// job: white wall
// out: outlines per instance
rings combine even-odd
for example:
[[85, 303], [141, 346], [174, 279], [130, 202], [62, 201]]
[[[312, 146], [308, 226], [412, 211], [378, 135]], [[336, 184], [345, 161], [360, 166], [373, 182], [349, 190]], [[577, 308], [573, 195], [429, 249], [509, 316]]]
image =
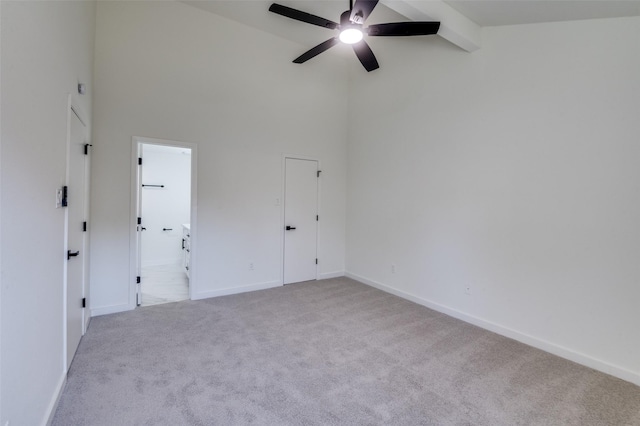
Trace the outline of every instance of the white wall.
[[[149, 266], [175, 264], [180, 264], [183, 254], [181, 247], [183, 232], [182, 224], [190, 223], [191, 161], [191, 154], [190, 149], [144, 144], [143, 151], [142, 184], [149, 185], [164, 185], [164, 188], [148, 187], [142, 187], [142, 211], [143, 225], [146, 229], [142, 234], [142, 248], [141, 263], [143, 268]], [[162, 231], [166, 228], [173, 229], [170, 231]]]
[[[285, 153], [311, 156], [320, 159], [323, 171], [322, 180], [319, 266], [321, 274], [343, 273], [346, 184], [347, 70], [345, 60], [329, 55], [317, 59], [312, 67], [295, 65], [290, 62], [304, 47], [180, 3], [166, 2], [102, 2], [98, 4], [96, 39], [92, 216], [91, 305], [94, 315], [133, 308], [130, 290], [129, 259], [131, 164], [131, 137], [138, 136], [182, 141], [198, 144], [198, 206], [197, 241], [191, 252], [196, 263], [193, 292], [197, 298], [276, 285], [282, 282], [282, 207], [275, 204], [282, 196], [282, 158]], [[248, 267], [250, 262], [256, 267], [252, 272]]]
[[485, 28], [482, 49], [470, 55], [441, 40], [374, 39], [371, 44], [382, 65], [378, 73], [364, 76], [356, 66], [351, 73], [351, 120], [348, 171], [347, 271], [354, 277], [543, 348], [640, 384], [640, 340], [638, 336], [640, 289], [640, 141], [640, 18], [633, 18]]
[[91, 116], [92, 68], [95, 4], [91, 2], [3, 2], [1, 21], [1, 104], [2, 138], [1, 155], [1, 280], [1, 376], [0, 425], [10, 421], [12, 426], [45, 424], [65, 375], [63, 336], [64, 324], [63, 311], [64, 209], [55, 209], [55, 189], [65, 184], [67, 131], [68, 93], [77, 93], [78, 81], [87, 84], [88, 94], [76, 97], [76, 101], [87, 117]]

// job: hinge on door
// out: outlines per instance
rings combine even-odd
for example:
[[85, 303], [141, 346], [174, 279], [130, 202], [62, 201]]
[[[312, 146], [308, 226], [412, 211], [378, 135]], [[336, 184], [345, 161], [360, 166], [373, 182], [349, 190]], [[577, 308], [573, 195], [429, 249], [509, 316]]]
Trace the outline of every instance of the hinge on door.
[[68, 186], [63, 186], [62, 191], [62, 195], [61, 206], [63, 207], [67, 207], [68, 205], [68, 198], [67, 200], [68, 192]]
[[142, 165], [142, 159], [140, 156], [138, 159], [138, 165]]
[[88, 144], [84, 144], [84, 155], [88, 155], [89, 151], [89, 147], [93, 145], [86, 143]]
[[87, 230], [87, 223], [85, 220], [83, 223], [83, 232], [86, 232]]
[[319, 179], [321, 172], [319, 169], [317, 172], [317, 176]]
[[316, 257], [315, 262], [317, 264], [318, 264], [318, 260]]
[[86, 308], [86, 298], [83, 298], [82, 301], [82, 308]]
[[139, 284], [141, 283], [141, 278], [142, 277], [138, 276], [136, 278], [136, 283]]
[[316, 221], [319, 221], [319, 215], [316, 215]]

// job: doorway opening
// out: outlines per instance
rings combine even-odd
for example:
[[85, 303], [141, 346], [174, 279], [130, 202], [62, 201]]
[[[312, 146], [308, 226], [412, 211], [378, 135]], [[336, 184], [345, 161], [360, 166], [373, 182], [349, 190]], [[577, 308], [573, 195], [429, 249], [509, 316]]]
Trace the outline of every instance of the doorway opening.
[[195, 147], [187, 143], [135, 137], [134, 144], [136, 173], [135, 177], [136, 209], [134, 225], [136, 238], [134, 304], [141, 307], [190, 299], [193, 293], [193, 257], [195, 221]]
[[318, 159], [284, 157], [284, 228], [283, 285], [316, 280], [318, 267], [318, 227], [319, 181], [320, 173]]

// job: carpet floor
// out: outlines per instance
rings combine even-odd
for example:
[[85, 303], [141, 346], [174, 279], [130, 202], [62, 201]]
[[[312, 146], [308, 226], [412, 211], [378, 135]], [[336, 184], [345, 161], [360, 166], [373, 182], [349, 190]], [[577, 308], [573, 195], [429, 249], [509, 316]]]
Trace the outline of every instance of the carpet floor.
[[53, 421], [54, 426], [91, 425], [503, 425], [640, 425], [640, 387], [511, 340], [346, 278], [338, 278], [197, 301], [186, 301], [146, 307], [129, 312], [93, 318], [75, 357]]

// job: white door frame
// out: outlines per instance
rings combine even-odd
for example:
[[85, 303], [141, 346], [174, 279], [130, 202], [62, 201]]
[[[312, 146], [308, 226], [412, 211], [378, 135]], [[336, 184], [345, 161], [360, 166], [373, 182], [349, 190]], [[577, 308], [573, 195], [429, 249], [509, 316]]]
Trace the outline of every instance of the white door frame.
[[83, 258], [83, 273], [84, 279], [83, 298], [85, 298], [86, 304], [83, 314], [83, 335], [85, 334], [89, 326], [91, 318], [90, 303], [90, 257], [91, 223], [90, 216], [91, 176], [91, 168], [92, 146], [91, 142], [92, 140], [91, 127], [87, 125], [88, 134], [87, 134], [85, 162], [85, 198], [84, 215], [87, 223], [84, 238], [83, 247], [85, 251], [85, 255]]
[[137, 305], [136, 293], [137, 285], [136, 279], [137, 275], [138, 255], [136, 247], [137, 231], [137, 207], [139, 194], [138, 177], [138, 167], [139, 147], [143, 144], [147, 144], [180, 147], [191, 149], [191, 176], [190, 237], [191, 250], [190, 263], [189, 297], [192, 301], [194, 296], [197, 292], [197, 212], [197, 145], [192, 143], [136, 136], [132, 138], [131, 174], [130, 249], [130, 272], [129, 277], [130, 281], [129, 298], [128, 304], [131, 309], [135, 309]]
[[[282, 172], [281, 195], [280, 203], [281, 209], [281, 221], [280, 258], [280, 274], [281, 272], [280, 281], [283, 286], [284, 284], [284, 277], [285, 259], [284, 255], [285, 243], [285, 207], [286, 183], [286, 160], [289, 159], [313, 161], [316, 161], [318, 165], [318, 171], [322, 171], [320, 159], [313, 156], [290, 154], [282, 154]], [[321, 185], [322, 179], [318, 178], [317, 195], [317, 208], [318, 214], [320, 217], [321, 207]], [[316, 240], [316, 251], [319, 256], [320, 240], [321, 218], [317, 223]], [[319, 263], [316, 268], [316, 274], [315, 279], [318, 280], [319, 276], [320, 264], [322, 260], [318, 257], [318, 261]]]
[[[66, 254], [69, 249], [68, 233], [69, 229], [68, 209], [65, 208], [64, 219], [64, 234], [63, 251], [64, 255], [63, 272], [63, 343], [64, 351], [63, 362], [64, 370], [67, 371], [68, 359], [69, 356], [67, 347], [68, 337], [68, 330], [67, 319], [69, 306], [67, 302], [68, 288], [68, 260]], [[71, 142], [71, 121], [74, 114], [85, 127], [86, 144], [90, 144], [90, 128], [86, 116], [73, 95], [69, 93], [67, 103], [67, 126], [66, 159], [65, 185], [69, 186], [70, 170]], [[82, 249], [82, 297], [88, 301], [89, 293], [89, 275], [88, 271], [89, 265], [89, 227], [83, 235]], [[89, 223], [89, 198], [90, 194], [89, 181], [89, 156], [86, 155], [84, 161], [84, 170], [85, 174], [83, 183], [84, 187], [85, 198], [83, 208], [83, 216]], [[86, 333], [90, 319], [89, 304], [82, 310], [82, 336]]]

